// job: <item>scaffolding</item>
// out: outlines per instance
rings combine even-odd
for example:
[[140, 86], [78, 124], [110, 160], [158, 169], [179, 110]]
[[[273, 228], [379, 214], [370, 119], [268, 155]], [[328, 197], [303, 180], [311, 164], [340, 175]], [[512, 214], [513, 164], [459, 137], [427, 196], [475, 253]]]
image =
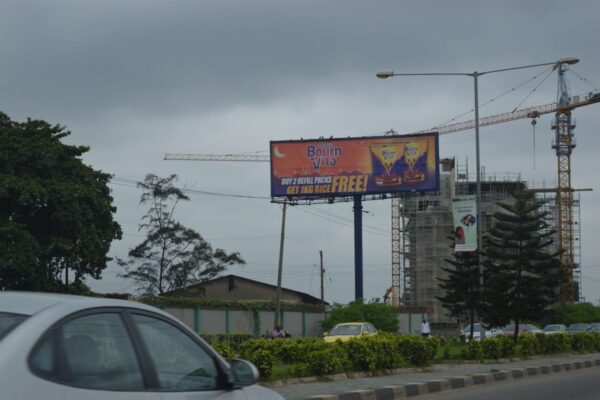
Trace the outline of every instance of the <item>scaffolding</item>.
[[[447, 277], [442, 268], [449, 266], [444, 259], [452, 257], [452, 233], [453, 229], [452, 206], [452, 198], [457, 195], [474, 195], [476, 191], [475, 177], [469, 174], [467, 163], [461, 165], [453, 160], [446, 159], [442, 161], [439, 192], [429, 193], [408, 193], [392, 201], [392, 276], [395, 304], [405, 306], [424, 306], [432, 308], [432, 323], [443, 324], [455, 323], [456, 319], [451, 321], [438, 298], [445, 294], [439, 286], [439, 279]], [[497, 209], [496, 203], [508, 200], [516, 190], [524, 184], [520, 174], [516, 173], [498, 173], [488, 174], [482, 168], [481, 179], [481, 222], [484, 233], [490, 226], [493, 214]], [[549, 191], [540, 194], [547, 201], [545, 206], [548, 213], [549, 230], [557, 227], [556, 193]], [[579, 199], [576, 195], [574, 211], [576, 271], [579, 271], [580, 242], [579, 207]], [[580, 274], [576, 274], [575, 294], [580, 300]]]

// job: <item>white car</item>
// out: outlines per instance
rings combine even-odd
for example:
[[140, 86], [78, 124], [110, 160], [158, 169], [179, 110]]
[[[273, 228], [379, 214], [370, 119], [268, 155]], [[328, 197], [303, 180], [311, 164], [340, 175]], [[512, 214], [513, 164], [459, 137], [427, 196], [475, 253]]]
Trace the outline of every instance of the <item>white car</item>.
[[549, 324], [551, 325], [546, 325], [543, 330], [543, 333], [547, 335], [561, 333], [565, 333], [567, 328], [564, 324]]
[[[499, 328], [492, 328], [484, 330], [485, 338], [489, 338], [497, 336], [502, 334], [502, 330]], [[473, 340], [477, 341], [481, 340], [481, 323], [475, 323], [474, 326], [473, 336]], [[467, 324], [461, 332], [462, 335], [465, 335], [467, 343], [470, 339], [470, 324]]]
[[146, 305], [126, 301], [40, 293], [0, 292], [0, 391], [2, 399], [87, 400], [282, 400], [279, 394], [256, 384], [258, 372], [255, 366], [244, 360], [225, 361], [210, 346], [191, 330], [165, 312]]

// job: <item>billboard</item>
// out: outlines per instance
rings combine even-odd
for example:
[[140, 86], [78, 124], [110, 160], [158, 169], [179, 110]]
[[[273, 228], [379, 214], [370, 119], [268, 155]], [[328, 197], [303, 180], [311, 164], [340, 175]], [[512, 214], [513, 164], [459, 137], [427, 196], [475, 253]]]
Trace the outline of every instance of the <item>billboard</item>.
[[476, 196], [457, 196], [452, 199], [453, 218], [454, 224], [455, 248], [455, 252], [468, 252], [477, 250], [477, 219]]
[[271, 172], [271, 197], [305, 198], [310, 197], [331, 197], [355, 195], [380, 194], [413, 191], [439, 191], [439, 174], [438, 133], [413, 135], [369, 137], [338, 139], [303, 140], [295, 141], [271, 141], [270, 146]]

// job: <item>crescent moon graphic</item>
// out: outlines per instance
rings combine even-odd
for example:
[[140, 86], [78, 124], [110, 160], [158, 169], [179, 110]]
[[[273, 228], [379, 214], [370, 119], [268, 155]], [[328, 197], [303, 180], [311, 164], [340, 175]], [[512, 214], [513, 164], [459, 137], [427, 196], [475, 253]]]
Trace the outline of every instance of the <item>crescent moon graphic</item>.
[[278, 149], [276, 145], [273, 150], [273, 153], [277, 158], [281, 158], [285, 157], [285, 154], [281, 153]]

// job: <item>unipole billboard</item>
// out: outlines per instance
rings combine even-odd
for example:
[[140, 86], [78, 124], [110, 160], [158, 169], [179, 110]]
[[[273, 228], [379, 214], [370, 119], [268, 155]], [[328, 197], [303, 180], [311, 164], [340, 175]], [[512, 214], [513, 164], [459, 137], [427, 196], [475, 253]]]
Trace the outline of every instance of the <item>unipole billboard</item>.
[[332, 139], [283, 141], [274, 141], [270, 142], [271, 162], [271, 196], [295, 199], [329, 198], [346, 196], [383, 194], [387, 193], [433, 191], [439, 190], [439, 157], [437, 132], [428, 134]]
[[453, 218], [454, 224], [455, 250], [457, 252], [469, 252], [477, 250], [477, 225], [479, 222], [476, 217], [477, 213], [476, 200], [476, 196], [457, 196], [452, 199]]

